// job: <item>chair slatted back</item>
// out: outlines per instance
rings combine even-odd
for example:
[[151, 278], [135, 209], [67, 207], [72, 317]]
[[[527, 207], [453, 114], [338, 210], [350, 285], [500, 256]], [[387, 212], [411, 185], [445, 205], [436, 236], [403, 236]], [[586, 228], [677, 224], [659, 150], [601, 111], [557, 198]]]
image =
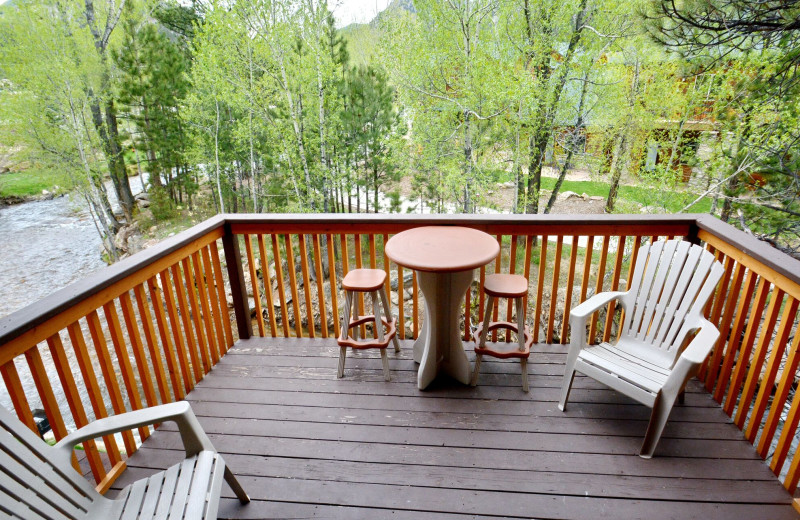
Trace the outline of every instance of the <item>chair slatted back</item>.
[[689, 332], [696, 327], [697, 319], [702, 315], [703, 309], [722, 275], [723, 268], [713, 255], [702, 247], [682, 240], [657, 241], [641, 249], [634, 270], [630, 290], [623, 300], [626, 307], [620, 338], [622, 345], [636, 342], [638, 349], [645, 348], [651, 351], [655, 362], [670, 369], [680, 353]]
[[77, 473], [70, 464], [58, 459], [56, 451], [31, 431], [4, 408], [0, 406], [0, 512], [25, 520], [44, 519], [72, 520], [84, 518], [94, 502], [101, 497], [90, 484]]

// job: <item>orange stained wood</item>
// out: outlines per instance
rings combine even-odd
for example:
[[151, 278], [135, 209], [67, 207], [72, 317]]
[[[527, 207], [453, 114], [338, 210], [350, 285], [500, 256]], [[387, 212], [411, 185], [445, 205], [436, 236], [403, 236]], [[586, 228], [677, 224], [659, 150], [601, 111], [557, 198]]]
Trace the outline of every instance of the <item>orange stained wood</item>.
[[558, 294], [558, 286], [560, 275], [561, 260], [563, 245], [563, 236], [559, 235], [557, 238], [556, 248], [554, 256], [554, 263], [552, 281], [550, 296], [550, 300], [548, 320], [546, 336], [546, 343], [551, 343], [554, 330], [554, 322], [557, 298]]
[[486, 233], [474, 229], [455, 226], [424, 226], [407, 230], [395, 235], [387, 242], [386, 253], [394, 262], [415, 270], [434, 272], [453, 272], [470, 270], [487, 264], [499, 255], [500, 247], [496, 240]]
[[[94, 414], [97, 419], [103, 418], [108, 416], [107, 411], [88, 352], [81, 326], [77, 321], [68, 326], [68, 331], [71, 343], [77, 359], [82, 377], [83, 382], [86, 388]], [[107, 435], [103, 437], [105, 447], [110, 461], [112, 465], [116, 464], [121, 461], [120, 453], [115, 439], [113, 435]]]
[[335, 336], [339, 337], [340, 333], [339, 326], [338, 299], [337, 293], [338, 293], [336, 274], [335, 250], [335, 245], [331, 234], [326, 234], [326, 242], [328, 253], [329, 276], [330, 282], [330, 293], [332, 305], [332, 312]]
[[704, 383], [707, 391], [712, 392], [718, 376], [721, 366], [726, 343], [730, 329], [732, 320], [738, 301], [741, 290], [745, 270], [742, 264], [736, 263], [735, 271], [733, 277], [733, 281], [729, 287], [728, 296], [725, 303], [725, 309], [719, 326], [720, 337], [715, 344]]
[[181, 321], [187, 342], [187, 348], [192, 371], [195, 382], [199, 382], [202, 378], [204, 374], [198, 353], [200, 348], [196, 337], [193, 332], [189, 307], [183, 280], [180, 273], [180, 264], [174, 264], [170, 269], [174, 283], [174, 287], [176, 292]]
[[[524, 259], [524, 263], [523, 276], [528, 280], [530, 280], [530, 266], [531, 262], [532, 250], [533, 237], [529, 235], [526, 238]], [[528, 292], [527, 289], [523, 299], [523, 304], [522, 306], [527, 317], [528, 301]]]
[[229, 317], [227, 313], [222, 314], [222, 309], [221, 302], [217, 298], [218, 293], [215, 282], [209, 250], [207, 247], [200, 250], [200, 254], [202, 261], [204, 277], [204, 281], [210, 302], [210, 315], [213, 320], [214, 329], [216, 332], [216, 339], [220, 357], [224, 355], [227, 350], [224, 329], [222, 325], [222, 318], [224, 315], [225, 321], [229, 321]]
[[57, 441], [66, 436], [67, 432], [66, 427], [43, 362], [38, 347], [33, 347], [25, 352], [25, 356], [38, 393], [42, 402], [48, 420]]
[[191, 257], [191, 263], [193, 267], [194, 278], [198, 291], [200, 306], [202, 310], [202, 323], [204, 324], [207, 341], [210, 348], [211, 362], [212, 366], [216, 364], [220, 358], [220, 345], [217, 344], [217, 337], [214, 330], [213, 323], [213, 319], [210, 307], [210, 300], [206, 283], [206, 275], [202, 267], [199, 255], [196, 251]]
[[[500, 254], [496, 257], [495, 262], [495, 274], [501, 273], [502, 267], [502, 235], [497, 234], [496, 238], [497, 242], [500, 249]], [[493, 305], [492, 321], [498, 321], [499, 317], [499, 310], [500, 302], [496, 300]], [[492, 333], [492, 341], [495, 342], [497, 341], [497, 329], [491, 331]]]
[[[619, 283], [624, 255], [625, 245], [627, 240], [627, 236], [618, 236], [618, 241], [615, 264], [613, 277], [611, 291], [617, 291], [619, 288]], [[603, 341], [609, 341], [616, 303], [613, 299], [609, 304], [606, 317], [603, 335]]]
[[361, 268], [349, 272], [342, 280], [342, 288], [346, 290], [361, 292], [372, 292], [378, 290], [383, 286], [387, 276], [383, 270], [375, 269], [365, 269]]
[[[125, 292], [120, 297], [120, 302], [124, 319], [130, 340], [140, 382], [142, 386], [146, 402], [148, 406], [156, 406], [158, 402], [144, 349], [129, 293]], [[198, 378], [201, 377], [198, 372]]]
[[370, 268], [375, 269], [377, 268], [377, 258], [376, 247], [375, 234], [370, 233], [368, 236], [368, 240], [370, 255]]
[[796, 450], [792, 459], [784, 484], [785, 488], [792, 494], [796, 491], [799, 478], [800, 480], [800, 450]]
[[281, 312], [281, 321], [284, 337], [289, 337], [289, 319], [286, 301], [282, 263], [277, 235], [272, 233], [271, 237], [273, 258], [275, 264], [277, 287]]
[[138, 284], [143, 283], [149, 278], [178, 261], [191, 252], [222, 236], [223, 228], [218, 228], [194, 240], [190, 243], [119, 280], [73, 305], [26, 332], [5, 343], [0, 351], [0, 365], [24, 353], [32, 344], [36, 344], [44, 340], [108, 302], [115, 299], [124, 292]]
[[[328, 330], [326, 297], [324, 291], [320, 241], [320, 236], [316, 233], [313, 237], [313, 247], [315, 274], [316, 280], [317, 300], [319, 305], [321, 326], [321, 333], [323, 338], [328, 338], [329, 334]], [[335, 270], [335, 266], [331, 265], [330, 268]]]
[[[250, 235], [244, 235], [244, 240], [248, 267], [251, 283], [251, 290], [252, 290], [258, 330], [261, 337], [266, 336], [265, 327], [263, 316], [256, 266]], [[265, 291], [267, 286], [265, 282]]]
[[534, 342], [538, 342], [540, 325], [542, 312], [543, 300], [544, 278], [545, 278], [547, 257], [548, 239], [548, 235], [541, 236], [541, 244], [537, 282], [536, 303], [535, 301], [536, 309], [534, 319], [532, 336], [534, 337]]
[[[121, 414], [126, 412], [125, 404], [121, 394], [113, 364], [102, 329], [97, 311], [92, 311], [86, 318], [101, 370], [109, 395], [113, 409], [115, 414]], [[122, 432], [122, 437], [128, 457], [136, 451], [136, 443], [130, 430]]]
[[769, 291], [769, 285], [764, 278], [760, 278], [758, 287], [753, 305], [751, 309], [745, 335], [738, 354], [736, 365], [731, 378], [731, 384], [723, 409], [730, 417], [736, 404], [739, 394], [746, 372], [751, 353], [760, 324]]
[[183, 399], [185, 395], [175, 355], [175, 350], [169, 332], [164, 311], [164, 306], [160, 288], [157, 285], [155, 278], [148, 280], [148, 285], [157, 327], [158, 329], [163, 354], [166, 361], [167, 372], [171, 383], [173, 393], [178, 401]]
[[106, 475], [103, 480], [99, 482], [95, 488], [98, 493], [105, 494], [110, 488], [116, 480], [124, 471], [127, 467], [125, 461], [121, 461], [116, 463]]
[[[603, 292], [604, 279], [608, 254], [610, 239], [610, 237], [606, 236], [603, 239], [596, 280], [595, 295]], [[594, 344], [596, 339], [598, 315], [598, 312], [594, 312], [590, 318], [589, 344]]]
[[[784, 463], [791, 448], [800, 418], [800, 392], [795, 392], [782, 428], [777, 445], [774, 450], [770, 464], [770, 468], [775, 475], [779, 475], [782, 469]], [[800, 334], [796, 334], [790, 355], [790, 360], [796, 367], [800, 361]], [[783, 397], [784, 403], [794, 382], [792, 378], [786, 378], [787, 382], [783, 391], [786, 395]], [[783, 418], [783, 405], [776, 409], [776, 421]], [[765, 450], [771, 448], [771, 444], [767, 443]], [[781, 388], [779, 388], [777, 396], [781, 394]], [[787, 359], [787, 370], [790, 365]], [[777, 404], [777, 399], [772, 402]]]
[[[262, 234], [257, 235], [261, 269], [264, 284], [269, 323], [270, 327], [270, 333], [272, 337], [277, 337], [277, 328], [275, 316], [275, 312], [272, 289], [272, 277], [269, 268], [269, 259], [267, 254], [265, 240]], [[226, 319], [225, 322], [230, 326], [230, 319]], [[219, 280], [217, 285], [222, 286], [222, 284]], [[324, 302], [321, 298], [319, 302]], [[233, 344], [231, 340], [229, 345]], [[324, 308], [324, 305], [320, 305]]]
[[145, 337], [151, 362], [152, 362], [162, 403], [172, 402], [161, 356], [159, 352], [158, 345], [154, 329], [152, 325], [152, 320], [144, 289], [142, 285], [137, 285], [134, 289], [137, 304], [145, 333]]
[[[766, 384], [766, 380], [761, 378], [762, 368], [771, 343], [784, 295], [784, 293], [779, 289], [771, 294], [770, 301], [766, 315], [766, 319], [760, 327], [761, 332], [759, 340], [750, 362], [749, 368], [737, 409], [734, 421], [739, 428], [743, 429], [757, 385]], [[773, 347], [783, 351], [785, 345]], [[758, 417], [759, 424], [762, 417]]]
[[0, 373], [3, 379], [16, 413], [20, 421], [38, 435], [38, 431], [26, 396], [23, 389], [15, 363], [11, 360], [0, 367]]
[[713, 397], [718, 403], [722, 403], [723, 397], [728, 386], [730, 376], [732, 372], [734, 363], [740, 346], [742, 330], [746, 322], [751, 300], [757, 281], [757, 276], [751, 269], [747, 274], [745, 286], [739, 299], [736, 314], [736, 318], [733, 324], [724, 356], [718, 380], [719, 382], [716, 387], [714, 392]]
[[[209, 245], [212, 258], [213, 269], [220, 305], [221, 316], [223, 316], [224, 333], [226, 342], [226, 350], [234, 345], [233, 339], [231, 321], [227, 308], [227, 300], [225, 290], [225, 284], [223, 278], [218, 246], [216, 241], [212, 241]], [[259, 244], [263, 252], [263, 236], [259, 234]], [[272, 312], [274, 310], [270, 305], [270, 316], [274, 319]], [[265, 277], [269, 274], [265, 272]], [[269, 303], [272, 298], [268, 298]]]
[[[138, 383], [134, 375], [127, 348], [125, 338], [122, 331], [114, 302], [110, 302], [102, 306], [116, 356], [116, 358], [123, 381], [128, 399], [132, 410], [137, 410], [142, 408], [142, 404], [138, 387]], [[138, 429], [142, 440], [146, 440], [149, 435], [149, 429], [146, 425]]]
[[[361, 235], [357, 233], [353, 235], [356, 269], [359, 269], [363, 268], [363, 259], [361, 239]], [[365, 301], [364, 294], [360, 293], [356, 296], [357, 306], [357, 310], [358, 316], [363, 316], [365, 313]], [[366, 338], [366, 326], [362, 325], [360, 328], [360, 333], [362, 338]], [[375, 331], [375, 338], [377, 338], [377, 331]]]
[[[782, 372], [783, 376], [781, 377], [770, 407], [770, 410], [757, 446], [757, 450], [762, 458], [766, 458], [771, 447], [771, 443], [783, 414], [784, 408], [788, 395], [794, 384], [794, 377], [800, 364], [800, 334], [795, 333], [794, 339], [791, 346]], [[772, 388], [765, 386], [765, 393], [771, 392]], [[798, 300], [792, 299], [796, 308]], [[781, 359], [776, 354], [775, 359]]]
[[309, 336], [311, 338], [316, 338], [315, 325], [315, 321], [313, 315], [313, 311], [311, 303], [311, 296], [310, 289], [311, 285], [309, 273], [307, 249], [304, 236], [298, 236], [301, 264], [301, 272], [303, 279], [303, 285], [304, 293]]
[[194, 382], [189, 367], [186, 351], [187, 347], [182, 333], [175, 301], [173, 297], [172, 285], [168, 271], [162, 271], [159, 276], [167, 310], [167, 316], [171, 331], [178, 362], [182, 378], [185, 393], [189, 392], [193, 386]]
[[200, 355], [204, 374], [211, 370], [210, 348], [207, 341], [205, 330], [202, 322], [203, 318], [200, 310], [200, 306], [197, 294], [197, 288], [189, 258], [185, 258], [181, 262], [183, 273], [187, 288], [188, 298], [191, 308], [191, 313], [197, 340], [197, 345]]
[[578, 244], [578, 236], [571, 236], [572, 243], [571, 246], [570, 259], [566, 289], [565, 302], [562, 321], [562, 325], [560, 333], [560, 343], [565, 344], [567, 336], [569, 324], [569, 315], [572, 304], [572, 297], [576, 268]]
[[[780, 326], [773, 342], [766, 370], [759, 385], [759, 390], [752, 413], [745, 431], [745, 436], [750, 442], [754, 442], [759, 429], [767, 406], [771, 397], [778, 371], [780, 367], [791, 330], [795, 322], [798, 306], [798, 300], [790, 297], [784, 307], [780, 322]], [[765, 428], [762, 432], [762, 437], [772, 437], [774, 430], [768, 431], [765, 424]], [[795, 371], [789, 372], [784, 371], [783, 378], [794, 379]]]
[[[511, 249], [509, 259], [509, 274], [516, 274], [516, 262], [517, 246], [518, 236], [514, 235], [510, 236], [511, 244]], [[506, 317], [506, 322], [511, 322], [512, 318], [512, 302], [510, 298], [507, 302]], [[505, 341], [510, 342], [511, 338], [509, 329], [506, 329], [506, 334]], [[526, 281], [526, 293], [527, 291], [527, 279]]]
[[[723, 308], [727, 299], [727, 290], [732, 287], [730, 283], [735, 262], [729, 256], [725, 260], [725, 270], [718, 286], [716, 294], [713, 296], [714, 302], [714, 306], [710, 317], [710, 321], [715, 324], [720, 324], [720, 320]], [[705, 384], [709, 392], [714, 383], [710, 380], [716, 377], [716, 371], [711, 369], [714, 363], [718, 366], [721, 358], [721, 347], [725, 344], [718, 340], [715, 345], [703, 366], [702, 371], [702, 377], [698, 376]], [[719, 335], [722, 339], [726, 336]]]
[[[72, 373], [60, 335], [56, 334], [47, 339], [48, 347], [70, 410], [75, 426], [79, 429], [89, 423]], [[83, 442], [84, 451], [87, 457], [91, 471], [96, 483], [102, 481], [106, 474], [94, 440]]]
[[[303, 338], [300, 310], [299, 301], [298, 288], [292, 243], [290, 234], [284, 235], [285, 243], [285, 251], [287, 263], [287, 270], [289, 275], [290, 285], [292, 293], [292, 302], [295, 333], [296, 337]], [[298, 237], [302, 240], [302, 236]]]
[[593, 255], [594, 236], [587, 236], [587, 242], [581, 284], [581, 289], [579, 303], [581, 303], [586, 300], [591, 273], [591, 267]]

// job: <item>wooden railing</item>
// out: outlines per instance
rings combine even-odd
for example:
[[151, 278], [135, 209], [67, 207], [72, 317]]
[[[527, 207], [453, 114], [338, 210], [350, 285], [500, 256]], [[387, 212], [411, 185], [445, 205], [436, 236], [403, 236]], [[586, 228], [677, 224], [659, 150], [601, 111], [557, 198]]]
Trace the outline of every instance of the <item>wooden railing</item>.
[[[339, 332], [339, 281], [351, 268], [366, 267], [384, 269], [403, 338], [415, 338], [421, 329], [422, 303], [414, 274], [387, 260], [383, 246], [394, 233], [420, 225], [461, 225], [480, 229], [497, 237], [502, 249], [499, 259], [482, 269], [464, 299], [464, 336], [465, 340], [486, 304], [480, 288], [486, 271], [519, 273], [529, 278], [529, 292], [525, 303], [530, 326], [538, 343], [568, 343], [569, 310], [596, 292], [625, 288], [641, 246], [654, 240], [675, 237], [706, 245], [723, 263], [726, 273], [705, 313], [723, 333], [699, 376], [777, 475], [785, 474], [784, 485], [793, 493], [800, 475], [800, 455], [792, 444], [800, 418], [800, 393], [790, 400], [800, 365], [799, 341], [800, 263], [709, 216], [552, 215], [545, 216], [225, 215], [214, 218], [0, 321], [0, 371], [19, 417], [33, 427], [30, 401], [42, 402], [57, 439], [67, 433], [63, 413], [78, 427], [89, 420], [81, 397], [86, 395], [95, 417], [182, 398], [238, 338], [261, 336], [334, 338]], [[125, 465], [114, 437], [104, 439], [110, 468], [105, 468], [95, 445], [87, 444], [86, 453], [99, 488], [105, 488]], [[597, 312], [589, 328], [593, 342], [614, 337], [620, 309]], [[143, 429], [121, 437], [128, 456], [150, 432]], [[34, 379], [37, 395], [26, 395], [18, 372], [23, 369]], [[511, 307], [494, 308], [494, 314], [510, 317]], [[88, 330], [95, 355], [88, 352], [84, 329]], [[233, 305], [235, 330], [231, 326], [227, 305]], [[220, 240], [224, 251], [225, 266], [220, 262]], [[57, 377], [45, 370], [52, 361]], [[111, 337], [113, 352], [109, 351], [105, 337]]]

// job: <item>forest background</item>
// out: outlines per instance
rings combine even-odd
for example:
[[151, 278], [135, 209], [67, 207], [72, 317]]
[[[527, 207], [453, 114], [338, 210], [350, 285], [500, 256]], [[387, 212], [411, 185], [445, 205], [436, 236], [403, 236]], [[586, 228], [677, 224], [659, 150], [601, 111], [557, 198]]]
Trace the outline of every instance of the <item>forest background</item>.
[[[564, 186], [602, 196], [605, 212], [709, 212], [796, 256], [800, 250], [798, 80], [800, 22], [793, 2], [728, 0], [629, 0], [396, 0], [371, 23], [337, 28], [326, 3], [319, 0], [199, 0], [189, 3], [166, 0], [14, 0], [0, 7], [0, 146], [14, 154], [11, 171], [0, 176], [0, 191], [12, 176], [42, 179], [76, 190], [89, 205], [111, 260], [119, 256], [113, 237], [139, 219], [145, 227], [165, 221], [180, 226], [215, 212], [482, 212], [549, 213]], [[128, 176], [147, 173], [147, 203], [136, 204]], [[113, 211], [104, 180], [108, 178], [122, 212]], [[492, 196], [499, 186], [513, 194], [504, 206]], [[581, 171], [590, 181], [570, 184], [569, 173]]]

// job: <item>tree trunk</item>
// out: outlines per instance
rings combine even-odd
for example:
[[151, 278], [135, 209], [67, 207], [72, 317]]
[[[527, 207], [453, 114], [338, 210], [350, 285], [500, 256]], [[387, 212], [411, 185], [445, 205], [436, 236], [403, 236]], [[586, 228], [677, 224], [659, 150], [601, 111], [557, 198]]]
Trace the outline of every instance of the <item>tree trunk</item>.
[[219, 208], [221, 213], [225, 213], [225, 208], [221, 186], [220, 172], [219, 151], [219, 136], [220, 116], [219, 103], [218, 99], [215, 99], [215, 104], [216, 114], [214, 131], [215, 153], [215, 163], [216, 183], [219, 200]]

